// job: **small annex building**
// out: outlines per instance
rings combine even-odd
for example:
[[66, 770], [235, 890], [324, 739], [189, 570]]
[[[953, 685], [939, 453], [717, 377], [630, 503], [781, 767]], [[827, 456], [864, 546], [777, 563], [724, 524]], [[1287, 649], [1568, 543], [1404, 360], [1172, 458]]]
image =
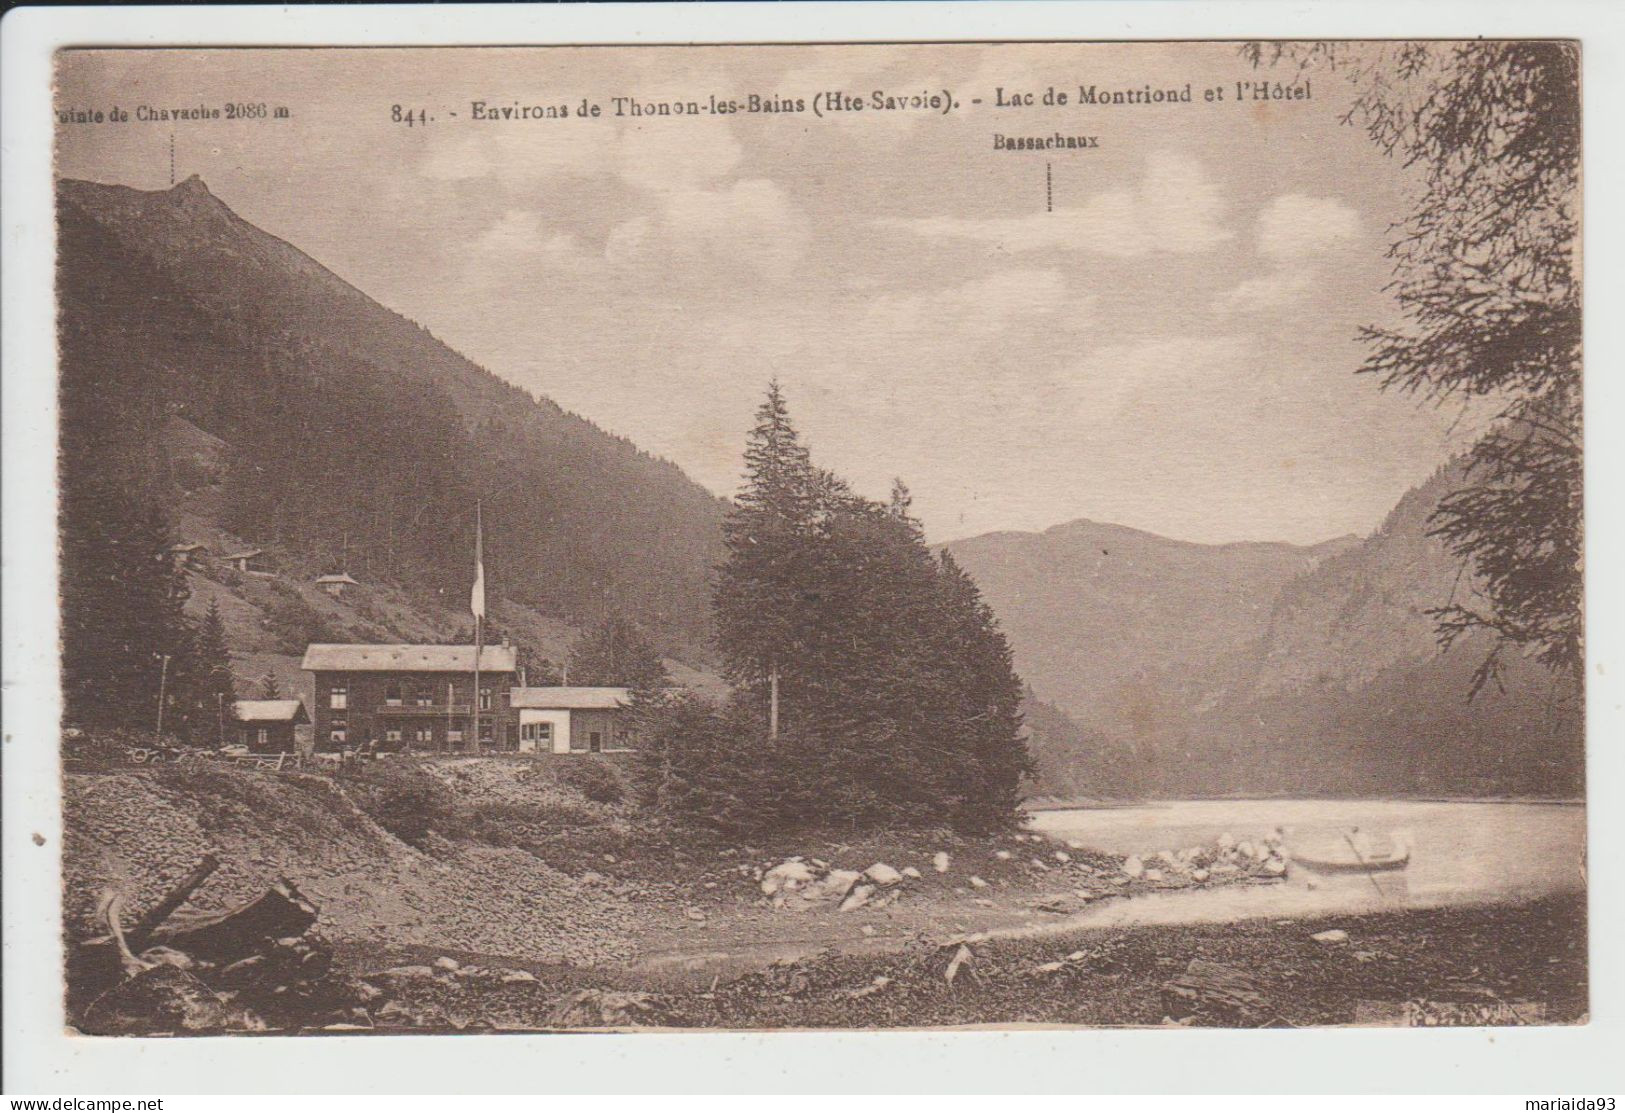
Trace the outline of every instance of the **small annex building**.
[[296, 750], [295, 727], [311, 723], [305, 707], [300, 699], [273, 699], [269, 700], [238, 700], [233, 703], [234, 717], [238, 727], [238, 742], [254, 753], [291, 753]]
[[547, 687], [514, 687], [510, 693], [511, 706], [517, 719], [519, 752], [559, 754], [623, 752], [633, 749], [634, 739], [628, 713], [632, 699], [630, 689], [622, 687], [587, 687], [551, 686]]

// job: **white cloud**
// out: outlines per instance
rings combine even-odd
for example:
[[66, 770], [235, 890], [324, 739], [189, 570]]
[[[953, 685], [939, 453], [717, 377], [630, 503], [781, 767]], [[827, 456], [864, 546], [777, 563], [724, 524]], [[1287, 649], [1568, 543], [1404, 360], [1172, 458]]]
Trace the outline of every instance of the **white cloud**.
[[610, 231], [605, 250], [606, 258], [615, 263], [645, 263], [665, 256], [690, 262], [707, 259], [741, 262], [762, 272], [783, 273], [802, 259], [812, 236], [805, 214], [781, 187], [767, 179], [746, 179], [713, 188], [666, 189], [655, 195], [655, 211], [627, 220]]
[[1156, 253], [1190, 253], [1203, 251], [1231, 239], [1233, 234], [1219, 223], [1225, 207], [1218, 189], [1199, 162], [1182, 154], [1163, 152], [1149, 157], [1143, 178], [1135, 188], [1098, 193], [1083, 205], [1020, 216], [975, 219], [944, 216], [910, 219], [884, 219], [876, 223], [930, 237], [957, 238], [987, 243], [1011, 253], [1053, 248], [1130, 258]]
[[1286, 194], [1273, 199], [1260, 214], [1258, 222], [1258, 249], [1261, 254], [1279, 259], [1301, 258], [1320, 254], [1356, 240], [1360, 232], [1360, 218], [1352, 208], [1335, 199], [1311, 197], [1298, 194]]
[[472, 242], [471, 247], [476, 255], [521, 256], [542, 253], [561, 255], [573, 254], [577, 246], [575, 238], [565, 233], [549, 232], [539, 213], [530, 210], [510, 209]]
[[745, 153], [729, 123], [713, 117], [655, 117], [642, 122], [627, 120], [611, 143], [616, 155], [616, 171], [630, 185], [655, 192], [666, 192], [692, 189], [727, 178], [737, 169]]
[[1314, 290], [1319, 277], [1313, 269], [1289, 269], [1283, 268], [1256, 278], [1249, 279], [1215, 297], [1213, 308], [1217, 312], [1226, 314], [1260, 312], [1291, 305], [1303, 300]]
[[998, 272], [947, 289], [899, 294], [883, 293], [869, 301], [858, 334], [893, 344], [907, 337], [948, 342], [952, 345], [995, 338], [1009, 329], [1041, 320], [1070, 309], [1069, 324], [1076, 326], [1087, 318], [1090, 302], [1070, 297], [1064, 275], [1055, 269], [1023, 269]]

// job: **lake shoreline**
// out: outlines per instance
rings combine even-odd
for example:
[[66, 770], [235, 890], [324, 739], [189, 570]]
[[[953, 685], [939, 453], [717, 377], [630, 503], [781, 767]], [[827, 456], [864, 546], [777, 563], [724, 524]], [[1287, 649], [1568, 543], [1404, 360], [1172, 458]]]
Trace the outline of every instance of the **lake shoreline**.
[[1282, 794], [1278, 795], [1219, 795], [1161, 799], [1154, 798], [1117, 800], [1079, 799], [1043, 799], [1023, 803], [1022, 808], [1031, 814], [1060, 811], [1110, 811], [1137, 808], [1156, 808], [1188, 803], [1225, 802], [1229, 803], [1309, 801], [1348, 803], [1400, 802], [1424, 804], [1517, 804], [1563, 806], [1585, 806], [1585, 797], [1461, 796], [1430, 795], [1420, 796], [1362, 796]]

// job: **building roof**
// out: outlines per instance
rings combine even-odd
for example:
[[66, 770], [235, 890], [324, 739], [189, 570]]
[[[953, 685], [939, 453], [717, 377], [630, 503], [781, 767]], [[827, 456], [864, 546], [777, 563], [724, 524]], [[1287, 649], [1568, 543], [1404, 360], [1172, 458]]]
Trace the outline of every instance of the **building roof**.
[[325, 574], [318, 577], [315, 582], [318, 584], [346, 584], [359, 586], [358, 582], [347, 573], [338, 573], [336, 574]]
[[207, 546], [200, 542], [179, 542], [169, 546], [170, 551], [175, 552], [186, 552], [207, 551]]
[[263, 550], [258, 548], [253, 548], [225, 556], [223, 559], [227, 561], [246, 559], [251, 559], [263, 555]]
[[624, 687], [573, 687], [552, 686], [548, 687], [517, 687], [510, 690], [511, 706], [517, 708], [542, 709], [617, 709], [625, 706], [631, 702], [631, 690]]
[[[471, 645], [361, 644], [312, 644], [307, 647], [301, 666], [305, 671], [402, 671], [425, 672], [472, 672], [474, 668], [475, 647]], [[516, 665], [516, 653], [512, 646], [488, 645], [483, 648], [479, 664], [482, 672], [514, 672]]]
[[251, 722], [281, 722], [302, 723], [309, 722], [303, 703], [297, 699], [278, 699], [274, 700], [239, 700], [234, 702], [234, 712], [237, 720]]

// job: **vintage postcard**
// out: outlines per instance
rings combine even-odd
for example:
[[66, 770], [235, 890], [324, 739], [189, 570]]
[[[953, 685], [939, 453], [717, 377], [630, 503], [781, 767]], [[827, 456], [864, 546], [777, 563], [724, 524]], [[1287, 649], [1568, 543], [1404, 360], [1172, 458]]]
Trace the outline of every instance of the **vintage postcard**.
[[64, 976], [68, 1025], [83, 1035], [939, 1028], [1572, 1025], [1588, 1021], [1582, 516], [1580, 43], [1559, 39], [404, 48], [71, 48], [56, 53], [53, 109], [58, 312]]

